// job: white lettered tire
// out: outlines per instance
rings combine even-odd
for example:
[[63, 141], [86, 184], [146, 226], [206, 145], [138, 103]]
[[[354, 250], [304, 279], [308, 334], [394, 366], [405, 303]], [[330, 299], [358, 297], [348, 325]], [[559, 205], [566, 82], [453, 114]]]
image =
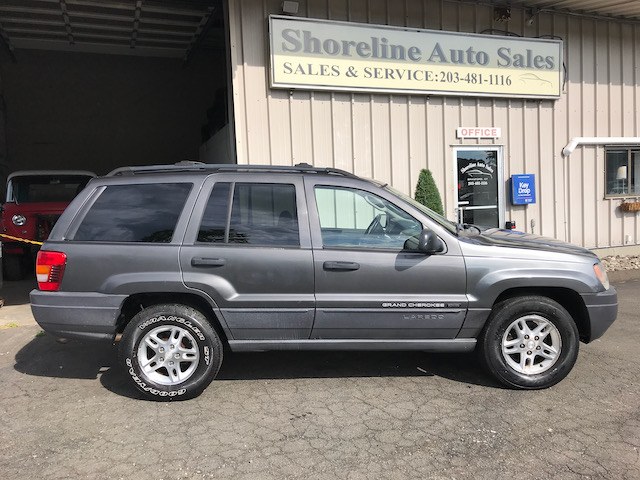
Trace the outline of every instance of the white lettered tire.
[[198, 396], [211, 382], [217, 374], [222, 363], [223, 346], [219, 336], [203, 313], [191, 307], [179, 304], [162, 304], [146, 308], [134, 316], [125, 328], [119, 347], [120, 361], [133, 384], [149, 399], [159, 401], [169, 401], [189, 399]]

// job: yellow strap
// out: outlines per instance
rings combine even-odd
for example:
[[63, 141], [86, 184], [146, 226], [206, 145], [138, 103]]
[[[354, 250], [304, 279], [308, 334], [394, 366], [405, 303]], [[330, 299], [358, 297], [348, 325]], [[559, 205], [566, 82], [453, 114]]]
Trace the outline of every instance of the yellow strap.
[[5, 238], [10, 240], [22, 242], [37, 245], [43, 245], [43, 242], [41, 242], [25, 239], [4, 234], [0, 234], [0, 237]]

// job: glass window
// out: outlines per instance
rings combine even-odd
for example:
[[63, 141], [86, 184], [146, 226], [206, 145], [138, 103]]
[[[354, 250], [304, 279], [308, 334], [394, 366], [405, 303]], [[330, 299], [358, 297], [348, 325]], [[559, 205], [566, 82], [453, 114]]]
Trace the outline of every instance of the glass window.
[[611, 196], [640, 195], [640, 150], [624, 148], [606, 150], [606, 195]]
[[456, 224], [447, 219], [414, 199], [391, 187], [386, 184], [383, 188], [408, 203], [421, 212], [453, 234], [458, 234]]
[[229, 243], [256, 245], [291, 246], [296, 246], [300, 245], [295, 190], [295, 186], [288, 184], [250, 184], [236, 183], [234, 189], [233, 200], [228, 238]]
[[77, 241], [134, 242], [167, 243], [171, 242], [176, 224], [192, 186], [191, 183], [166, 184], [111, 185], [106, 188], [92, 206], [82, 221], [73, 239]]
[[[295, 191], [295, 186], [288, 184], [237, 183], [233, 186], [229, 183], [217, 183], [213, 189], [205, 210], [198, 235], [198, 242], [207, 243], [227, 243], [257, 245], [288, 246], [300, 246]], [[232, 211], [227, 230], [229, 196], [233, 187]]]
[[200, 227], [197, 241], [209, 243], [224, 243], [227, 223], [229, 196], [231, 185], [230, 183], [216, 183], [211, 193]]
[[48, 202], [62, 202], [69, 203], [86, 185], [92, 177], [84, 175], [28, 175], [24, 176], [13, 177], [10, 182], [13, 194], [9, 201], [14, 201], [20, 204], [25, 203]]
[[404, 243], [408, 238], [418, 235], [422, 229], [422, 224], [405, 212], [383, 198], [361, 190], [336, 187], [315, 187], [315, 194], [323, 242], [324, 247], [361, 247], [402, 250]]

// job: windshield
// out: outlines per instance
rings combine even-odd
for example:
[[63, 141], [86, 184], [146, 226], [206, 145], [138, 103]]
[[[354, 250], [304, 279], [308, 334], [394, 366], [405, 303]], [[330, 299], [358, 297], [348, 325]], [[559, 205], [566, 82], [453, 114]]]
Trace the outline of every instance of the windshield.
[[12, 177], [9, 184], [7, 201], [14, 202], [20, 204], [25, 203], [48, 202], [64, 202], [68, 203], [84, 188], [91, 178], [91, 177], [83, 175], [29, 175], [25, 176]]
[[457, 235], [457, 231], [456, 224], [448, 220], [444, 217], [418, 202], [412, 198], [393, 188], [387, 185], [383, 188], [405, 201], [426, 215], [431, 219], [446, 229], [453, 234]]

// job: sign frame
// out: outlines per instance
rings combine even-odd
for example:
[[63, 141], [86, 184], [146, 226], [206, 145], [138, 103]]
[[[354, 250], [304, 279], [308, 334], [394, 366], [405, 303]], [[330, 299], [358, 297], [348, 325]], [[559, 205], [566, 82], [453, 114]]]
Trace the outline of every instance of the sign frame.
[[[409, 95], [463, 97], [515, 98], [545, 100], [556, 100], [561, 98], [564, 85], [564, 70], [562, 66], [564, 61], [564, 44], [561, 39], [549, 38], [541, 38], [486, 35], [473, 33], [425, 29], [342, 21], [329, 20], [303, 17], [294, 17], [283, 15], [268, 15], [268, 26], [269, 44], [267, 50], [269, 69], [269, 87], [273, 89], [301, 90], [306, 91], [327, 91], [357, 93], [381, 93]], [[424, 33], [448, 36], [479, 38], [504, 38], [512, 42], [520, 41], [558, 44], [558, 64], [554, 73], [558, 75], [558, 85], [557, 94], [549, 94], [549, 95], [489, 92], [468, 92], [452, 90], [430, 90], [403, 88], [369, 87], [363, 86], [343, 86], [318, 83], [312, 85], [281, 82], [275, 80], [275, 68], [274, 29], [273, 22], [280, 20], [348, 26], [350, 28], [363, 28], [380, 30], [382, 35], [384, 31]]]

